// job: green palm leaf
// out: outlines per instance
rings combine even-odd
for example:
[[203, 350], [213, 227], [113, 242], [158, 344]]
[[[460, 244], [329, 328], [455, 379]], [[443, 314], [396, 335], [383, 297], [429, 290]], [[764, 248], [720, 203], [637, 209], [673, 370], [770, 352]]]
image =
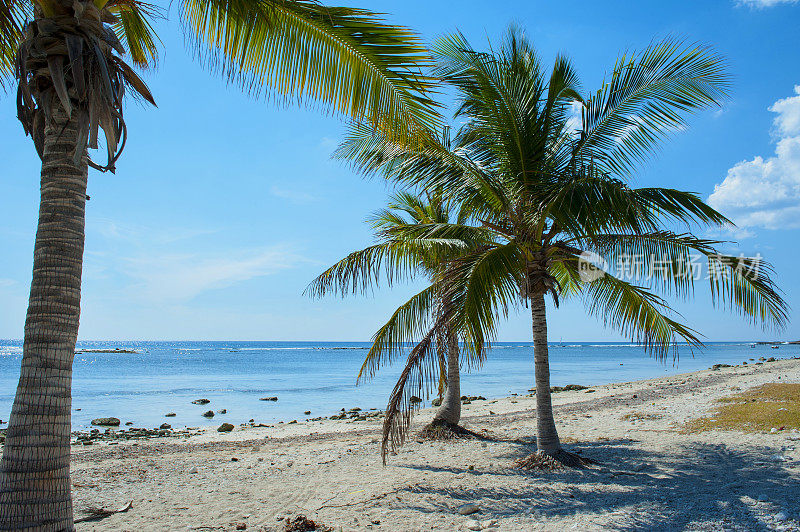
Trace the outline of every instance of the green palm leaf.
[[688, 44], [676, 39], [667, 39], [652, 44], [640, 54], [623, 55], [618, 60], [608, 81], [592, 96], [586, 99], [582, 115], [583, 122], [581, 137], [574, 153], [580, 160], [593, 162], [620, 176], [627, 176], [636, 166], [649, 158], [657, 144], [673, 132], [686, 128], [686, 115], [698, 110], [718, 105], [727, 96], [730, 80], [724, 60], [710, 48]]
[[672, 319], [665, 314], [670, 308], [663, 299], [643, 288], [621, 280], [607, 273], [584, 287], [585, 302], [588, 312], [602, 319], [605, 325], [611, 327], [657, 356], [662, 359], [674, 347], [679, 339], [686, 342], [692, 347], [700, 347], [702, 343], [694, 330]]
[[434, 90], [435, 81], [420, 70], [431, 63], [428, 52], [415, 34], [404, 27], [388, 24], [372, 12], [355, 8], [327, 7], [311, 0], [182, 0], [182, 11], [185, 24], [190, 28], [195, 49], [210, 67], [253, 94], [267, 93], [286, 102], [312, 101], [324, 104], [329, 109], [357, 121], [366, 118], [370, 125], [405, 141], [426, 136], [428, 131], [438, 129], [437, 105], [428, 95]]

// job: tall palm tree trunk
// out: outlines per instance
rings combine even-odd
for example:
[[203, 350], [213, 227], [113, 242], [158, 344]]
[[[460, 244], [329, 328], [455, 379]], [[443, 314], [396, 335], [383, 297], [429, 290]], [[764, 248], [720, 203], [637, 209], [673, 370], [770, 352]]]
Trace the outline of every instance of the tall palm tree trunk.
[[457, 336], [450, 331], [447, 332], [447, 387], [441, 403], [435, 414], [433, 422], [442, 421], [455, 425], [459, 424], [461, 413], [460, 364], [460, 353]]
[[81, 284], [87, 179], [87, 162], [85, 156], [78, 165], [72, 160], [78, 136], [77, 118], [69, 119], [59, 104], [54, 104], [51, 118], [46, 126], [42, 158], [40, 211], [35, 243], [33, 273], [28, 310], [25, 325], [21, 374], [6, 434], [6, 440], [0, 468], [0, 530], [33, 529], [39, 531], [74, 531], [70, 478], [71, 387], [72, 366], [79, 325]]
[[554, 421], [550, 388], [549, 356], [547, 338], [546, 306], [543, 293], [535, 293], [530, 296], [531, 305], [534, 351], [536, 394], [537, 437], [537, 451], [552, 455], [556, 455], [562, 449]]

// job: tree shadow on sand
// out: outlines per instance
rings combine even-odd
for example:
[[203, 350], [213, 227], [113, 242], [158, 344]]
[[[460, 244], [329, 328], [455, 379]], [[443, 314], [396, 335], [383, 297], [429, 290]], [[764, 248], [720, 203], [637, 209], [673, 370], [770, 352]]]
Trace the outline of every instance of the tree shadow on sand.
[[[475, 473], [484, 476], [479, 483], [485, 485], [493, 476], [498, 481], [490, 487], [462, 488], [442, 488], [419, 485], [407, 488], [410, 493], [435, 496], [425, 498], [427, 505], [414, 507], [421, 512], [452, 512], [454, 506], [481, 499], [481, 519], [524, 516], [527, 509], [540, 519], [574, 517], [583, 520], [585, 526], [619, 530], [678, 530], [706, 524], [721, 530], [768, 530], [767, 525], [779, 510], [788, 508], [792, 514], [800, 497], [800, 485], [793, 476], [770, 457], [776, 452], [765, 447], [746, 450], [731, 449], [722, 444], [688, 443], [674, 449], [674, 454], [658, 453], [632, 447], [630, 439], [578, 443], [584, 454], [601, 462], [598, 466], [579, 469], [564, 469], [552, 472], [529, 472], [509, 467], [514, 459], [531, 452], [530, 446], [520, 446], [518, 451], [505, 456], [508, 460], [509, 468]], [[469, 473], [466, 468], [423, 466], [404, 465], [412, 469]], [[521, 488], [518, 479], [525, 480]], [[799, 525], [791, 521], [785, 525]], [[758, 502], [759, 496], [767, 502]]]

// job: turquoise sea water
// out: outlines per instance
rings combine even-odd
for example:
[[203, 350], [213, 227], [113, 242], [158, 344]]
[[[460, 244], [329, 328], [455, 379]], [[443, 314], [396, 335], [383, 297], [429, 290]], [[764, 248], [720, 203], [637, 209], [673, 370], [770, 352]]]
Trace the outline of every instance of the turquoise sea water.
[[[75, 357], [73, 389], [73, 429], [86, 428], [92, 418], [114, 416], [140, 427], [155, 427], [166, 421], [175, 427], [213, 425], [226, 421], [236, 424], [253, 419], [263, 423], [330, 415], [344, 408], [384, 408], [390, 391], [401, 369], [402, 361], [383, 371], [371, 382], [355, 386], [356, 375], [370, 344], [365, 342], [125, 342], [81, 341], [77, 349], [134, 349], [136, 354], [110, 353], [79, 353]], [[705, 369], [716, 363], [734, 364], [762, 356], [786, 358], [800, 355], [800, 345], [782, 345], [777, 351], [763, 344], [752, 349], [748, 343], [709, 343], [703, 350], [693, 352], [681, 347], [678, 361], [659, 362], [649, 357], [640, 346], [616, 343], [553, 343], [550, 350], [553, 385], [579, 384], [593, 385], [642, 379]], [[483, 367], [463, 375], [462, 394], [501, 397], [514, 393], [526, 393], [533, 385], [532, 346], [525, 343], [498, 343], [493, 346]], [[21, 341], [0, 340], [0, 420], [7, 422], [16, 388], [22, 354]], [[218, 410], [224, 408], [229, 412], [209, 420], [200, 415], [208, 409]], [[213, 401], [207, 406], [192, 405], [190, 401], [204, 397]], [[278, 396], [278, 402], [258, 401], [263, 396]], [[164, 414], [171, 411], [178, 416], [165, 419]]]

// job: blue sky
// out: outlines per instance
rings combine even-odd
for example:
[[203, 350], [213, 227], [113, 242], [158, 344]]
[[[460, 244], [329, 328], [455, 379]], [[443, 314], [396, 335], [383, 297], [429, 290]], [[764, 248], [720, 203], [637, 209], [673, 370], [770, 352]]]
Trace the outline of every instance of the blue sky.
[[[174, 10], [159, 28], [165, 46], [159, 70], [144, 74], [157, 101], [158, 110], [130, 103], [126, 115], [130, 136], [116, 175], [90, 173], [81, 329], [82, 339], [365, 340], [415, 287], [400, 287], [365, 298], [310, 300], [301, 294], [307, 283], [331, 262], [371, 241], [364, 217], [381, 206], [390, 190], [381, 180], [366, 181], [329, 157], [345, 129], [339, 119], [296, 107], [279, 108], [266, 101], [246, 97], [202, 69], [187, 52]], [[645, 47], [653, 38], [675, 35], [710, 44], [728, 58], [734, 79], [732, 99], [723, 109], [698, 115], [639, 173], [635, 186], [668, 186], [698, 192], [740, 224], [737, 232], [721, 236], [740, 240], [736, 253], [761, 254], [775, 265], [779, 284], [793, 309], [800, 308], [797, 243], [800, 235], [800, 15], [800, 3], [772, 0], [681, 2], [552, 2], [543, 0], [487, 3], [467, 0], [459, 2], [372, 1], [368, 8], [387, 13], [392, 21], [413, 27], [429, 40], [459, 28], [477, 46], [500, 36], [511, 21], [522, 27], [548, 62], [560, 51], [572, 57], [587, 91], [597, 88], [621, 51]], [[7, 94], [0, 99], [0, 158], [3, 162], [0, 201], [0, 338], [20, 338], [23, 330], [38, 205], [39, 160], [15, 117], [14, 99]], [[795, 320], [783, 334], [764, 332], [732, 314], [713, 310], [706, 293], [701, 290], [694, 302], [675, 304], [686, 320], [710, 340], [774, 338], [800, 339], [800, 325]], [[580, 341], [620, 339], [575, 304], [566, 304], [549, 314], [550, 338]], [[521, 309], [501, 330], [501, 340], [530, 340], [530, 317]]]

